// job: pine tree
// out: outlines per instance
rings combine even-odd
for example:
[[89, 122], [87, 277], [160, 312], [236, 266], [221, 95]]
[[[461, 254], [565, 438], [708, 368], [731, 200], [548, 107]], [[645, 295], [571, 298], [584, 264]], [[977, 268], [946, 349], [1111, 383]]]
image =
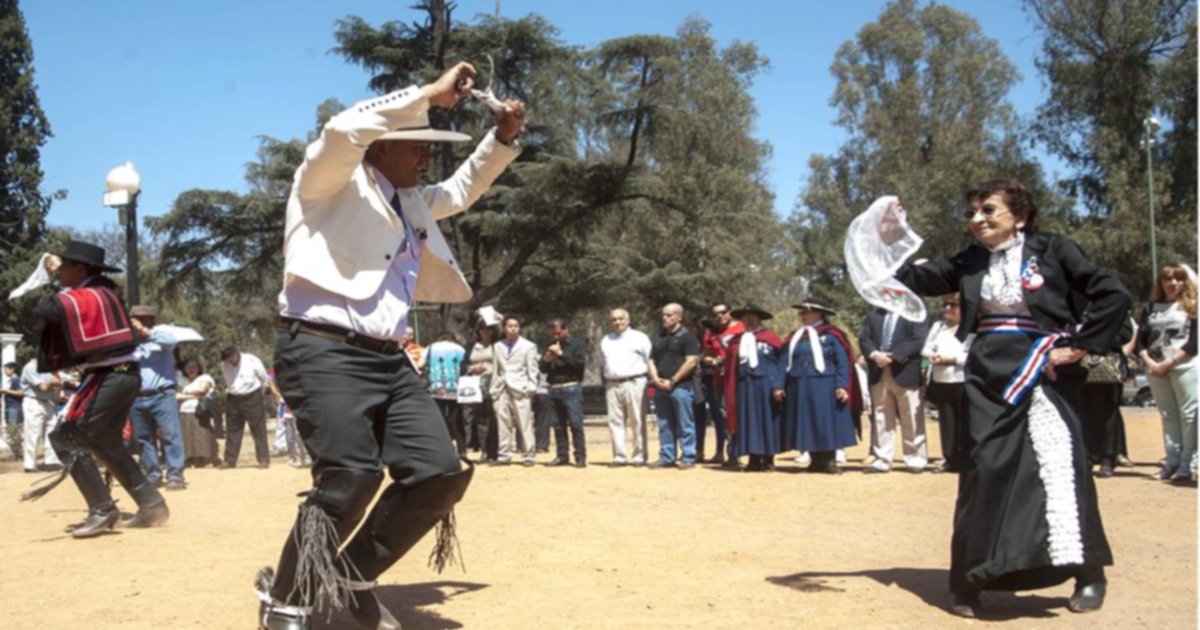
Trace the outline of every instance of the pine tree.
[[[19, 285], [30, 272], [38, 254], [44, 250], [45, 219], [52, 199], [40, 191], [43, 174], [40, 164], [40, 149], [51, 135], [49, 124], [39, 104], [34, 75], [33, 52], [24, 19], [16, 0], [0, 0], [0, 80], [0, 290], [7, 298], [7, 291]], [[15, 302], [0, 301], [0, 331], [29, 333], [31, 301], [27, 299]]]

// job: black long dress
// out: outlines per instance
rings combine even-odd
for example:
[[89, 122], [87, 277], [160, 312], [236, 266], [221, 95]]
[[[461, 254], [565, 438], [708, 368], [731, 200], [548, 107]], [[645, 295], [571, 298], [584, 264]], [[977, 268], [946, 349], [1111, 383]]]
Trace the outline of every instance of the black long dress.
[[[1058, 345], [1068, 345], [1096, 353], [1106, 351], [1128, 313], [1131, 301], [1128, 293], [1112, 273], [1093, 264], [1072, 241], [1056, 234], [1037, 233], [1025, 236], [1020, 252], [1020, 289], [1012, 279], [1006, 285], [1015, 301], [997, 309], [997, 301], [982, 297], [986, 276], [1005, 265], [992, 263], [994, 253], [975, 245], [952, 257], [900, 268], [896, 277], [923, 296], [961, 292], [963, 317], [958, 333], [961, 339], [975, 332], [966, 367], [966, 429], [962, 444], [966, 456], [959, 484], [951, 552], [950, 589], [957, 594], [978, 590], [1025, 590], [1055, 585], [1076, 576], [1084, 566], [1099, 567], [1112, 564], [1112, 555], [1103, 530], [1079, 415], [1085, 371], [1077, 365], [1059, 366], [1055, 382], [1044, 377], [1037, 362], [1029, 362], [1031, 347], [1058, 339]], [[1086, 319], [1076, 300], [1068, 299], [1072, 291], [1082, 294], [1088, 304], [1086, 323], [1076, 331], [1076, 325]], [[1024, 390], [1015, 375], [1027, 375]], [[1071, 333], [1057, 339], [1051, 333]]]

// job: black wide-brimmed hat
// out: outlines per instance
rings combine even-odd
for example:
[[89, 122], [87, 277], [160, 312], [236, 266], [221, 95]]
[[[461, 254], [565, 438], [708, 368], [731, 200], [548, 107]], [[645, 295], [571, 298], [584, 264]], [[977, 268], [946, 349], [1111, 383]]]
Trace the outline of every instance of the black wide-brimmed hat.
[[731, 312], [732, 317], [739, 319], [747, 313], [752, 313], [757, 315], [762, 321], [773, 319], [773, 314], [752, 303], [748, 303], [743, 307]]
[[791, 306], [794, 308], [803, 311], [808, 310], [812, 310], [821, 312], [831, 316], [837, 316], [837, 311], [814, 301], [805, 301]]
[[62, 251], [57, 254], [60, 258], [91, 266], [106, 272], [122, 272], [121, 268], [110, 266], [105, 263], [105, 249], [96, 245], [76, 240], [70, 240]]

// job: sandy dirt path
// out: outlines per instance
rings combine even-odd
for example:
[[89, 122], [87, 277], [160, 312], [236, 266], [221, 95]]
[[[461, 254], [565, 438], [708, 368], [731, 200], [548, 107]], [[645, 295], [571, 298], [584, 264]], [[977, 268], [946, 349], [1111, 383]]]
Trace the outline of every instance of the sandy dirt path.
[[[1012, 628], [1196, 628], [1196, 491], [1147, 479], [1161, 453], [1159, 423], [1154, 410], [1126, 410], [1130, 449], [1139, 466], [1099, 482], [1103, 517], [1118, 564], [1109, 570], [1110, 597], [1100, 613], [1078, 616], [1065, 610], [1070, 584], [1034, 593], [984, 594], [987, 618], [970, 621], [947, 614], [946, 573], [956, 478], [948, 475], [861, 474], [858, 462], [867, 450], [862, 445], [850, 451], [851, 462], [842, 477], [802, 474], [783, 457], [776, 473], [731, 473], [703, 466], [689, 471], [610, 468], [607, 429], [589, 425], [590, 468], [481, 468], [457, 515], [467, 571], [452, 567], [439, 576], [425, 566], [431, 538], [380, 579], [379, 595], [409, 630], [465, 628], [792, 628], [1005, 626]], [[35, 504], [17, 502], [17, 497], [35, 478], [10, 463], [0, 467], [0, 599], [4, 629], [151, 628], [253, 629], [257, 605], [250, 588], [256, 569], [273, 562], [296, 509], [296, 494], [309, 486], [308, 474], [277, 458], [270, 469], [189, 470], [190, 489], [168, 495], [172, 519], [164, 529], [116, 532], [92, 540], [76, 541], [62, 533], [63, 526], [84, 516], [83, 502], [69, 482]], [[339, 614], [325, 628], [354, 628], [348, 615]], [[120, 506], [129, 511], [134, 502], [119, 491]], [[934, 435], [930, 453], [941, 453]]]

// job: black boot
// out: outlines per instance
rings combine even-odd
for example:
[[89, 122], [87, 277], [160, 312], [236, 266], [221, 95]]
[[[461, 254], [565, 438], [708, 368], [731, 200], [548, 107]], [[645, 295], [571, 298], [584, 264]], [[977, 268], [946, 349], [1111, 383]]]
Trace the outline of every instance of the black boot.
[[304, 610], [323, 607], [327, 603], [336, 608], [342, 607], [352, 596], [351, 591], [361, 576], [357, 569], [336, 553], [340, 543], [358, 524], [382, 481], [382, 475], [378, 472], [339, 468], [326, 468], [316, 475], [313, 489], [300, 507], [296, 522], [282, 550], [276, 571], [266, 570], [270, 578], [264, 606], [280, 610], [294, 608]]
[[837, 463], [835, 451], [811, 452], [811, 461], [809, 465], [806, 469], [809, 472], [830, 474], [837, 475], [841, 474], [841, 470]]
[[359, 570], [364, 580], [374, 580], [397, 561], [440, 521], [439, 537], [430, 561], [440, 570], [451, 556], [456, 540], [453, 535], [453, 507], [462, 498], [472, 478], [474, 466], [469, 464], [466, 469], [432, 478], [408, 489], [396, 483], [387, 488], [358, 532], [342, 552]]
[[147, 481], [143, 481], [140, 485], [127, 489], [138, 505], [138, 510], [135, 515], [122, 521], [122, 526], [129, 528], [146, 528], [160, 526], [166, 523], [169, 518], [169, 511], [165, 501], [155, 486]]
[[70, 467], [70, 475], [82, 494], [89, 508], [87, 518], [70, 532], [72, 537], [79, 538], [95, 537], [113, 528], [119, 518], [119, 514], [96, 463], [89, 453], [83, 452], [76, 454], [75, 460]]
[[966, 618], [973, 618], [977, 617], [982, 608], [979, 591], [971, 591], [963, 593], [952, 593], [952, 600], [950, 611], [954, 615]]
[[305, 608], [280, 604], [272, 599], [270, 592], [274, 579], [273, 570], [269, 567], [263, 567], [256, 577], [254, 589], [260, 600], [259, 622], [258, 626], [260, 630], [310, 630], [311, 608]]
[[374, 592], [374, 582], [370, 582], [359, 585], [352, 585], [351, 600], [351, 613], [356, 622], [362, 627], [369, 630], [401, 630], [401, 624], [378, 599]]
[[1096, 567], [1085, 565], [1080, 571], [1076, 579], [1076, 587], [1068, 603], [1068, 609], [1073, 612], [1082, 613], [1097, 611], [1102, 607], [1106, 594], [1106, 579], [1103, 567]]

